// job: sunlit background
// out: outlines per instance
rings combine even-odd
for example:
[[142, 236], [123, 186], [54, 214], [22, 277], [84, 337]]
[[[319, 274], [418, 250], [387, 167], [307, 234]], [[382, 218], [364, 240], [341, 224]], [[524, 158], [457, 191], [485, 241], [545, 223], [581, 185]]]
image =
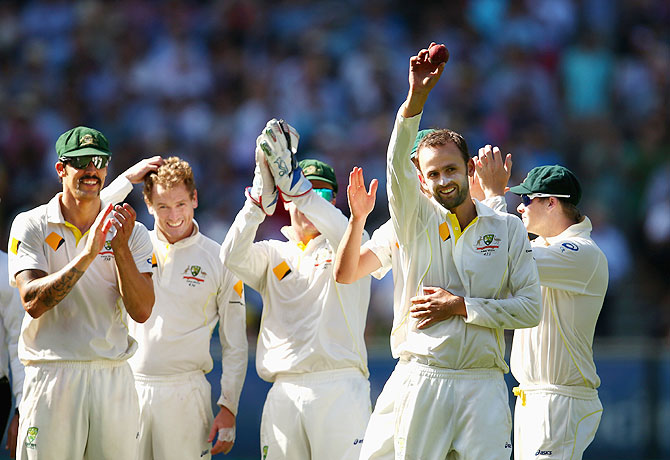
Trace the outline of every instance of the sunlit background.
[[[370, 233], [388, 218], [384, 173], [386, 148], [397, 109], [407, 94], [408, 58], [433, 41], [446, 44], [452, 56], [422, 115], [422, 127], [448, 127], [464, 134], [472, 153], [487, 143], [513, 154], [513, 184], [519, 183], [533, 166], [560, 163], [572, 169], [583, 182], [584, 198], [580, 208], [594, 223], [594, 238], [609, 259], [610, 287], [597, 327], [594, 349], [602, 384], [600, 393], [604, 408], [600, 429], [585, 459], [657, 459], [670, 457], [670, 282], [670, 104], [670, 2], [663, 0], [464, 0], [421, 1], [361, 0], [317, 1], [298, 0], [162, 1], [42, 1], [0, 1], [0, 248], [6, 251], [10, 223], [17, 213], [47, 202], [61, 188], [54, 170], [56, 137], [75, 125], [98, 128], [108, 137], [114, 155], [107, 181], [142, 158], [155, 154], [183, 156], [195, 169], [200, 205], [196, 213], [202, 232], [220, 242], [244, 200], [243, 190], [252, 180], [254, 140], [270, 117], [284, 118], [301, 132], [299, 158], [316, 157], [334, 165], [343, 191], [351, 167], [362, 166], [367, 179], [381, 179], [376, 208], [367, 228]], [[266, 385], [254, 374], [253, 353], [261, 307], [259, 296], [247, 291], [251, 366], [240, 406], [237, 445], [227, 459], [259, 458], [258, 429]], [[387, 346], [392, 312], [392, 277], [373, 282], [367, 332], [374, 399], [394, 365]], [[265, 221], [258, 238], [281, 238], [278, 229], [289, 221], [285, 213]], [[154, 227], [137, 190], [128, 198], [149, 228]], [[345, 193], [339, 194], [337, 204], [348, 215]], [[514, 197], [507, 197], [510, 211], [518, 205]], [[217, 368], [209, 380], [218, 380]]]

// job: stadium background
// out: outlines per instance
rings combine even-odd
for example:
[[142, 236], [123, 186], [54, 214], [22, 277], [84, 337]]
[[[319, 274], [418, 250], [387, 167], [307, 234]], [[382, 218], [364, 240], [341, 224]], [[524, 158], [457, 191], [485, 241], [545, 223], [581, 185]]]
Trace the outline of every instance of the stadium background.
[[[9, 227], [16, 213], [44, 203], [60, 189], [53, 167], [56, 158], [53, 146], [58, 135], [76, 124], [97, 127], [109, 138], [114, 155], [108, 178], [113, 178], [137, 160], [155, 154], [182, 156], [194, 166], [200, 199], [196, 216], [204, 233], [220, 242], [244, 199], [243, 190], [252, 180], [254, 139], [270, 117], [284, 117], [300, 131], [300, 158], [315, 156], [334, 164], [343, 190], [351, 166], [363, 166], [367, 179], [384, 177], [385, 152], [395, 112], [406, 95], [408, 58], [431, 41], [446, 43], [452, 57], [428, 104], [422, 126], [447, 126], [464, 134], [472, 151], [489, 142], [514, 155], [514, 184], [536, 165], [561, 163], [576, 171], [586, 189], [581, 209], [594, 221], [594, 238], [609, 258], [610, 288], [596, 331], [595, 356], [603, 382], [600, 394], [605, 409], [600, 429], [585, 459], [653, 459], [670, 457], [670, 283], [670, 143], [669, 139], [670, 5], [666, 0], [469, 0], [418, 1], [366, 0], [314, 1], [301, 0], [159, 1], [0, 1], [0, 247], [5, 251]], [[259, 297], [248, 290], [249, 371], [240, 406], [237, 445], [227, 459], [259, 458], [258, 428], [266, 384], [255, 375], [253, 352], [261, 307]], [[374, 399], [393, 366], [388, 347], [392, 279], [374, 282], [367, 329]], [[367, 226], [371, 232], [388, 218], [385, 191], [380, 187], [376, 209]], [[258, 238], [279, 237], [278, 229], [289, 221], [284, 213], [263, 224]], [[137, 189], [130, 198], [143, 223], [153, 226]], [[346, 196], [341, 192], [337, 205], [347, 213]], [[216, 383], [220, 369], [208, 375]], [[509, 196], [510, 210], [519, 203]]]

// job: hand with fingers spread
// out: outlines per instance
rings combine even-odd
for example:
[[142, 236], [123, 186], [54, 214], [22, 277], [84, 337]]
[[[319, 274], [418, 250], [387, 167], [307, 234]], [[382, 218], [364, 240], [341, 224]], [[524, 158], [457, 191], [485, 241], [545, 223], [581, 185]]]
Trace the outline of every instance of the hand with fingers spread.
[[158, 155], [144, 159], [127, 169], [122, 175], [128, 179], [131, 183], [136, 184], [142, 182], [147, 174], [158, 170], [158, 169], [164, 162], [163, 158]]
[[480, 148], [478, 157], [475, 157], [475, 170], [481, 189], [484, 193], [486, 198], [497, 196], [502, 196], [508, 189], [507, 184], [511, 175], [512, 161], [512, 154], [507, 154], [503, 162], [502, 153], [498, 147], [493, 147], [489, 144], [484, 147]]
[[423, 287], [423, 295], [419, 295], [410, 299], [412, 305], [410, 309], [410, 315], [417, 320], [417, 329], [424, 329], [454, 316], [462, 316], [466, 318], [467, 314], [463, 297], [457, 296], [448, 291], [438, 287]]
[[362, 169], [358, 167], [354, 167], [349, 176], [349, 184], [347, 188], [347, 195], [352, 219], [366, 219], [374, 207], [376, 199], [376, 193], [378, 186], [378, 179], [373, 179], [370, 184], [370, 191], [366, 190]]

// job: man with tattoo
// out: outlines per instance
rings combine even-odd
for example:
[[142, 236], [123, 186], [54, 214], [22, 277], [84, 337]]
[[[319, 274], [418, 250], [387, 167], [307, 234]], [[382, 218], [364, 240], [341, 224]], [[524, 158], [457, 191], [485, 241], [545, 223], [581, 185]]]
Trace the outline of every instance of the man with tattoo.
[[135, 321], [144, 322], [150, 317], [154, 301], [151, 260], [152, 246], [146, 227], [135, 222], [136, 212], [127, 204], [113, 206], [102, 201], [100, 195], [111, 156], [107, 139], [97, 130], [78, 126], [61, 135], [56, 143], [58, 158], [55, 167], [62, 184], [62, 191], [46, 204], [18, 215], [12, 225], [9, 246], [9, 282], [17, 286], [26, 313], [19, 342], [19, 357], [25, 366], [24, 396], [20, 406], [21, 415], [17, 453], [19, 459], [131, 459], [136, 457], [139, 419], [139, 406], [132, 373], [126, 361], [136, 351], [137, 343], [128, 333], [125, 317], [127, 312]]

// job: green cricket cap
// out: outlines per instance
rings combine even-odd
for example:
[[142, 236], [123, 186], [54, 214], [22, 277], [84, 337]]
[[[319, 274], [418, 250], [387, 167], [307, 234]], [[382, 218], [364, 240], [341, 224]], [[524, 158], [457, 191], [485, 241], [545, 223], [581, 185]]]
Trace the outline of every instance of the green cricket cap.
[[111, 157], [112, 154], [110, 150], [108, 141], [102, 133], [94, 129], [86, 127], [80, 126], [69, 130], [61, 135], [58, 139], [55, 145], [57, 154], [59, 158], [77, 157], [91, 155]]
[[417, 134], [413, 147], [410, 154], [410, 158], [415, 158], [416, 154], [419, 144], [423, 138], [432, 133], [436, 131], [436, 129], [423, 129], [425, 130], [420, 130]]
[[299, 166], [308, 180], [321, 180], [332, 185], [335, 193], [338, 191], [338, 185], [334, 169], [329, 165], [317, 159], [304, 159], [299, 162]]
[[559, 165], [548, 165], [534, 168], [529, 172], [521, 184], [510, 188], [510, 191], [518, 195], [540, 193], [552, 195], [569, 195], [565, 200], [574, 205], [578, 204], [582, 195], [582, 191], [580, 183], [576, 176], [568, 169]]

